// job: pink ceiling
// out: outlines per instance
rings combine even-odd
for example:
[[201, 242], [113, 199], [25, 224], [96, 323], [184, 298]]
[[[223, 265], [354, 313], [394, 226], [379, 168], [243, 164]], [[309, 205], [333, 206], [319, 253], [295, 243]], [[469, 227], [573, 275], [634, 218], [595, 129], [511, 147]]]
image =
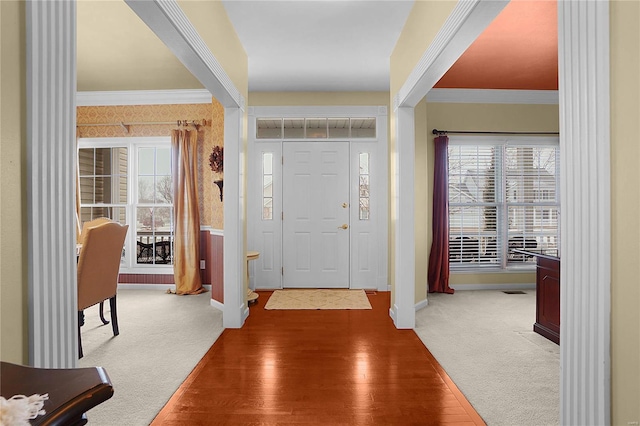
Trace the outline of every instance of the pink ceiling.
[[555, 0], [540, 0], [536, 1], [512, 0], [440, 80], [434, 87], [439, 88], [517, 89], [524, 90], [557, 90], [558, 86], [557, 72], [558, 68], [557, 41], [557, 5]]

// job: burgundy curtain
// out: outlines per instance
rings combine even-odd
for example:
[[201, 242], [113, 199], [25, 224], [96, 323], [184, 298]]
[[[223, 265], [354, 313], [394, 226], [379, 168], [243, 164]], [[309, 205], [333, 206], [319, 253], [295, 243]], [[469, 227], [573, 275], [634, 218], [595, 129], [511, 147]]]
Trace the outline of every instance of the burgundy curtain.
[[449, 237], [448, 182], [448, 137], [441, 135], [434, 139], [435, 149], [433, 204], [432, 226], [433, 236], [431, 249], [429, 258], [428, 275], [429, 292], [447, 293], [451, 294], [455, 291], [449, 287]]

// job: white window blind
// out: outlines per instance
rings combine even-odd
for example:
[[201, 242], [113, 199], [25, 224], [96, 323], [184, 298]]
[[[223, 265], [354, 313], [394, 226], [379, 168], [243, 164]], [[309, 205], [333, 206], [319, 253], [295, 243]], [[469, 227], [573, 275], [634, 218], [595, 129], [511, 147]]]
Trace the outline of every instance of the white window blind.
[[449, 257], [451, 266], [455, 268], [510, 267], [534, 262], [533, 257], [516, 252], [517, 249], [527, 249], [557, 255], [559, 250], [559, 206], [558, 181], [559, 153], [557, 139], [532, 140], [527, 138], [496, 141], [474, 138], [450, 138], [448, 151], [449, 203]]

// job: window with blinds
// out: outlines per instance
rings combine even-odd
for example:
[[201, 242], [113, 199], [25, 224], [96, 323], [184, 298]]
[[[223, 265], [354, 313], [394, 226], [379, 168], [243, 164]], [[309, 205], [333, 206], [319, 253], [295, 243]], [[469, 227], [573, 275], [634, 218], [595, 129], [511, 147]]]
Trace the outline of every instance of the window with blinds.
[[559, 250], [559, 159], [558, 138], [548, 139], [517, 138], [499, 141], [486, 139], [457, 137], [450, 139], [448, 151], [449, 203], [449, 256], [451, 268], [505, 268], [535, 263], [534, 257], [517, 252], [522, 249], [558, 255]]

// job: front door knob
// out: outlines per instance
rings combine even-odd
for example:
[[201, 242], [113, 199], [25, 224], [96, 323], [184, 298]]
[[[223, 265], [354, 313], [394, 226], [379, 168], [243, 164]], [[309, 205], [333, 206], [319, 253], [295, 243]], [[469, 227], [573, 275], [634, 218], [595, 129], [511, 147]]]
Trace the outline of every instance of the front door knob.
[[337, 228], [345, 230], [348, 229], [348, 225], [346, 224], [344, 224], [340, 226]]

